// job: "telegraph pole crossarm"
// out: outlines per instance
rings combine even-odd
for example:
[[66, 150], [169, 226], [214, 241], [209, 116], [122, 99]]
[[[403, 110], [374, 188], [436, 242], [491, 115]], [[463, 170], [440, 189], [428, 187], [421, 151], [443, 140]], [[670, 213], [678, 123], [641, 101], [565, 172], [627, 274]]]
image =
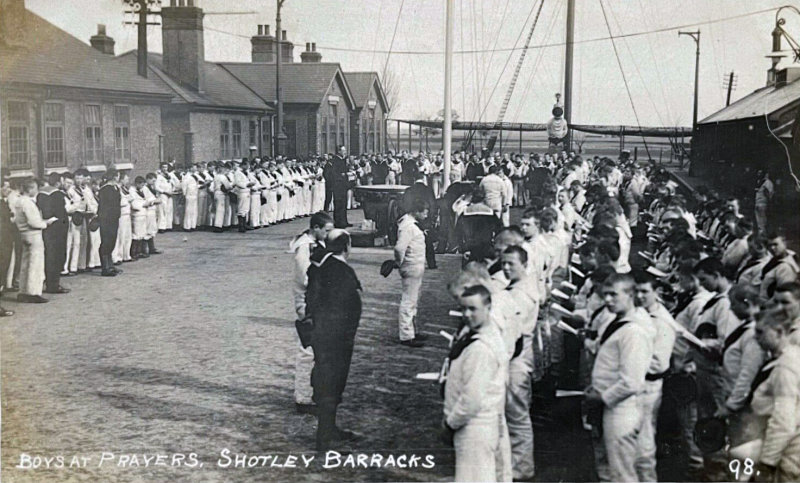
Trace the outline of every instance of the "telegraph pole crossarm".
[[678, 36], [685, 35], [689, 36], [696, 42], [696, 52], [695, 75], [694, 95], [693, 118], [693, 134], [697, 127], [698, 107], [698, 94], [699, 78], [700, 38], [701, 33], [699, 29], [693, 32], [679, 31]]

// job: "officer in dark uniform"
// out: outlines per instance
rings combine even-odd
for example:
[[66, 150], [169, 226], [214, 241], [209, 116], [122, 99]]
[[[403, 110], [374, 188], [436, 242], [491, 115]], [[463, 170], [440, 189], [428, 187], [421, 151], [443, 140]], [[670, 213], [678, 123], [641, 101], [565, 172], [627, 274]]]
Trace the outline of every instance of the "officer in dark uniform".
[[419, 174], [419, 170], [416, 159], [409, 157], [404, 159], [402, 163], [401, 184], [409, 186], [413, 185]]
[[115, 168], [109, 168], [104, 175], [104, 183], [98, 193], [98, 217], [101, 242], [99, 250], [102, 269], [101, 276], [115, 276], [122, 271], [114, 268], [111, 256], [116, 244], [121, 208], [121, 196], [118, 184], [119, 175]]
[[350, 249], [350, 235], [344, 230], [334, 229], [326, 237], [327, 254], [321, 256], [316, 252], [312, 257], [312, 263], [308, 270], [308, 286], [306, 294], [306, 312], [314, 324], [311, 341], [314, 353], [314, 366], [312, 373], [313, 401], [317, 404], [318, 424], [316, 441], [317, 451], [327, 451], [333, 442], [356, 439], [356, 434], [339, 429], [336, 425], [336, 412], [341, 400], [349, 372], [354, 342], [361, 314], [361, 285], [354, 271], [346, 262]]
[[334, 210], [334, 224], [336, 228], [346, 228], [350, 226], [347, 219], [347, 193], [349, 185], [347, 170], [348, 172], [346, 157], [347, 153], [347, 149], [345, 145], [339, 145], [339, 153], [332, 159], [331, 179]]
[[67, 195], [62, 189], [62, 176], [58, 173], [50, 173], [48, 180], [48, 186], [42, 188], [37, 197], [37, 203], [45, 220], [54, 217], [58, 220], [45, 228], [42, 234], [45, 252], [45, 292], [51, 294], [67, 294], [70, 290], [60, 285], [60, 276], [66, 260], [67, 238], [70, 220], [66, 208]]

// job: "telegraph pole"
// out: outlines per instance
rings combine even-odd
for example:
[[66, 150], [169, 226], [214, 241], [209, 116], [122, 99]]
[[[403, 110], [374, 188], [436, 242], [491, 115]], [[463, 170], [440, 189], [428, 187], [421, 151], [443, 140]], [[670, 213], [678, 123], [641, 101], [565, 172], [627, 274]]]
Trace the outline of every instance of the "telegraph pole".
[[730, 105], [731, 95], [732, 91], [735, 87], [736, 79], [733, 71], [732, 70], [728, 77], [724, 83], [724, 86], [727, 90], [726, 107]]
[[125, 3], [131, 7], [131, 10], [124, 12], [135, 14], [139, 19], [132, 22], [127, 21], [122, 23], [128, 25], [133, 24], [137, 25], [137, 72], [139, 76], [147, 78], [148, 63], [147, 58], [148, 53], [147, 30], [147, 25], [161, 25], [157, 22], [148, 22], [148, 14], [153, 13], [157, 15], [161, 12], [150, 12], [150, 6], [160, 2], [153, 0], [125, 0]]
[[698, 29], [697, 31], [691, 32], [678, 31], [679, 36], [684, 35], [690, 36], [696, 42], [696, 53], [695, 74], [694, 95], [693, 118], [693, 133], [694, 135], [697, 128], [698, 108], [698, 92], [699, 78], [700, 40], [700, 30]]
[[275, 155], [284, 154], [285, 146], [287, 138], [283, 128], [283, 111], [281, 77], [282, 51], [282, 41], [281, 18], [280, 11], [285, 0], [276, 0], [277, 4], [276, 23], [276, 46], [277, 50], [276, 59], [276, 93], [277, 115], [277, 121], [275, 141]]

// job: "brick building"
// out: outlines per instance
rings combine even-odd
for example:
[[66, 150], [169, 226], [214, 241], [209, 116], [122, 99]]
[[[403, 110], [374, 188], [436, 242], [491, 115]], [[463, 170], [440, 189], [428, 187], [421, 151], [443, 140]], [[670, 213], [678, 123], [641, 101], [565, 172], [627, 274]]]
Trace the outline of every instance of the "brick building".
[[0, 0], [0, 144], [0, 164], [10, 169], [12, 177], [43, 176], [53, 171], [73, 170], [84, 167], [93, 172], [104, 172], [109, 166], [143, 172], [154, 169], [160, 159], [163, 136], [161, 121], [161, 108], [171, 102], [172, 94], [157, 83], [136, 75], [136, 68], [113, 57], [113, 40], [104, 35], [104, 26], [93, 39], [97, 48], [93, 48], [25, 9], [24, 0]]
[[[355, 110], [355, 102], [344, 73], [338, 63], [322, 63], [320, 54], [308, 44], [306, 51], [301, 53], [302, 63], [293, 62], [293, 44], [287, 40], [285, 30], [282, 34], [282, 68], [281, 72], [283, 89], [284, 131], [287, 135], [286, 154], [290, 156], [304, 156], [315, 154], [336, 152], [336, 145], [345, 144], [351, 154], [355, 152], [351, 146], [351, 124], [352, 114]], [[271, 105], [276, 103], [276, 91], [275, 39], [269, 35], [269, 26], [259, 26], [259, 34], [251, 39], [253, 47], [251, 63], [220, 63], [224, 68]]]
[[352, 153], [367, 153], [382, 152], [386, 150], [386, 126], [389, 108], [387, 99], [377, 72], [345, 72], [345, 76], [353, 94], [356, 108], [351, 114], [350, 129], [351, 127], [350, 144]]
[[[171, 0], [170, 6], [161, 8], [163, 54], [148, 53], [149, 77], [162, 88], [172, 93], [172, 102], [161, 109], [161, 122], [164, 133], [164, 155], [166, 159], [175, 159], [179, 165], [188, 165], [195, 162], [237, 158], [249, 156], [251, 146], [256, 146], [259, 154], [270, 155], [271, 135], [271, 108], [258, 96], [217, 63], [205, 61], [203, 31], [203, 9], [182, 2]], [[137, 51], [132, 51], [119, 57], [134, 67], [137, 61]]]

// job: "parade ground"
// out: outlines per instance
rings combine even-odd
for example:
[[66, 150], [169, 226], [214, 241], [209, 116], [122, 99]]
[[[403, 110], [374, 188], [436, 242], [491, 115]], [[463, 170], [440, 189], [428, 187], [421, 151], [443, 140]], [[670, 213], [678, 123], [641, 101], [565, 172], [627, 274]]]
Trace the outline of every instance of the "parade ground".
[[[419, 319], [430, 340], [424, 348], [410, 349], [398, 344], [396, 321], [400, 289], [400, 276], [380, 277], [379, 264], [391, 256], [387, 248], [354, 248], [350, 260], [364, 287], [362, 318], [339, 422], [364, 438], [348, 447], [354, 456], [368, 455], [367, 467], [351, 468], [344, 450], [339, 464], [313, 452], [316, 422], [313, 416], [296, 414], [292, 397], [295, 341], [291, 295], [293, 257], [286, 253], [289, 241], [307, 225], [307, 218], [246, 233], [171, 232], [156, 237], [163, 254], [123, 265], [123, 275], [105, 279], [94, 273], [64, 279], [73, 292], [66, 296], [53, 296], [47, 305], [17, 304], [11, 293], [2, 302], [17, 315], [2, 320], [2, 481], [166, 481], [273, 481], [300, 480], [423, 481], [453, 478], [453, 452], [438, 439], [442, 405], [438, 384], [414, 379], [417, 373], [438, 371], [447, 351], [446, 339], [437, 335], [440, 330], [452, 331], [459, 322], [447, 313], [455, 307], [446, 291], [447, 281], [461, 265], [457, 255], [439, 255], [439, 269], [425, 272]], [[558, 443], [568, 430], [562, 425], [556, 438], [537, 433], [537, 456], [542, 452], [536, 478], [549, 481], [568, 475], [580, 478], [582, 468], [574, 438]], [[247, 455], [246, 468], [236, 467], [236, 455]], [[350, 211], [351, 222], [360, 219], [359, 211]], [[429, 454], [436, 465], [423, 467]], [[75, 455], [81, 467], [68, 467]], [[316, 458], [306, 466], [302, 457]], [[41, 458], [38, 469], [26, 468], [37, 462]], [[577, 459], [563, 458], [573, 451]]]
[[[396, 321], [400, 289], [399, 275], [384, 279], [377, 273], [381, 262], [392, 255], [385, 249], [354, 249], [350, 261], [364, 286], [364, 307], [350, 375], [339, 417], [340, 424], [363, 435], [363, 440], [351, 446], [355, 453], [418, 456], [417, 468], [377, 465], [355, 470], [341, 466], [326, 469], [319, 456], [306, 469], [301, 455], [314, 456], [315, 417], [296, 414], [292, 397], [295, 347], [294, 311], [291, 299], [293, 257], [285, 252], [292, 237], [307, 227], [308, 218], [246, 233], [171, 232], [156, 237], [163, 254], [121, 266], [125, 273], [115, 278], [101, 278], [99, 272], [64, 279], [72, 294], [52, 297], [47, 305], [17, 304], [13, 293], [5, 295], [3, 305], [17, 312], [14, 317], [2, 319], [2, 481], [84, 480], [113, 481], [351, 480], [435, 480], [453, 476], [453, 452], [437, 440], [442, 404], [437, 383], [413, 379], [417, 373], [438, 371], [446, 352], [446, 339], [433, 335], [426, 348], [411, 350], [398, 344]], [[446, 279], [460, 266], [457, 256], [440, 259], [440, 269], [426, 273], [420, 316], [430, 334], [455, 328], [457, 320], [446, 315], [452, 304], [446, 293]], [[64, 469], [22, 469], [24, 454], [46, 458], [65, 457]], [[261, 456], [255, 468], [234, 468], [236, 455]], [[167, 455], [166, 466], [145, 466], [144, 456]], [[68, 468], [73, 455], [91, 458], [84, 468]], [[291, 455], [297, 459], [297, 469], [280, 468]], [[185, 455], [182, 466], [172, 466], [174, 454]], [[435, 466], [424, 469], [425, 455], [433, 455]], [[139, 467], [124, 459], [138, 454]], [[196, 453], [197, 464], [191, 469], [190, 453]], [[228, 448], [231, 460], [220, 456]]]

